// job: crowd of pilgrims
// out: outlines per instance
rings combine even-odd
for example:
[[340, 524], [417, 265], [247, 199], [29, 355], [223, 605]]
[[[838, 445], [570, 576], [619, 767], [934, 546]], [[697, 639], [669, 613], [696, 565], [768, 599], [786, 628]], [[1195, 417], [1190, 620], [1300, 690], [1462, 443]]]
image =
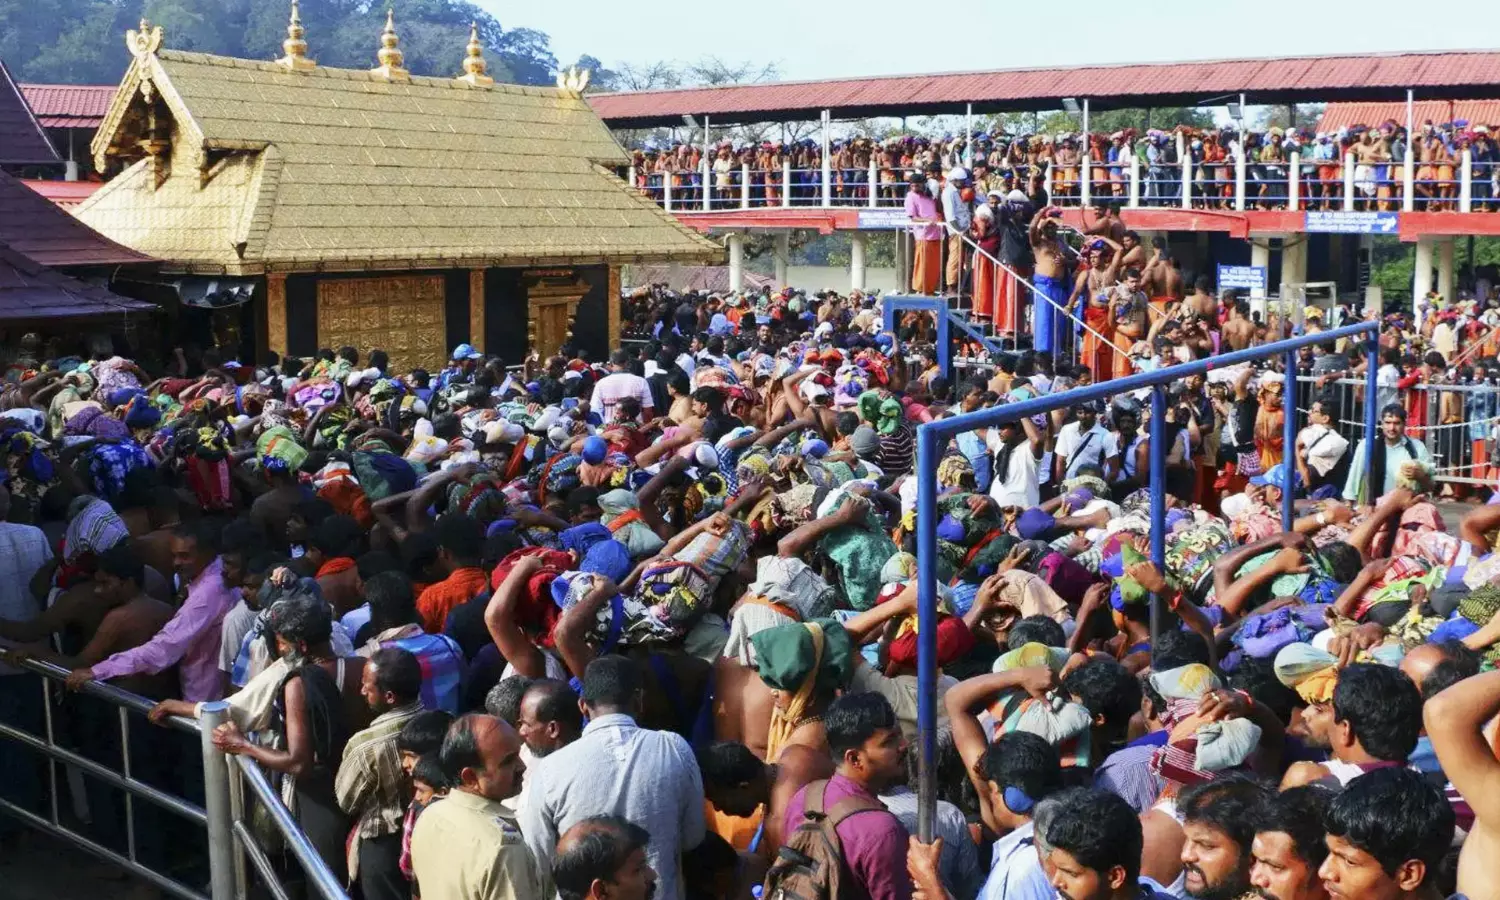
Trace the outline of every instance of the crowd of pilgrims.
[[[778, 898], [1061, 900], [1494, 898], [1500, 780], [1494, 719], [1500, 712], [1500, 556], [1493, 555], [1500, 505], [1474, 505], [1455, 523], [1438, 511], [1431, 463], [1406, 436], [1403, 406], [1386, 406], [1370, 472], [1322, 403], [1290, 452], [1281, 443], [1283, 372], [1248, 366], [1174, 384], [1170, 406], [1165, 564], [1150, 562], [1149, 407], [1127, 394], [960, 435], [938, 462], [936, 840], [918, 842], [914, 430], [920, 423], [1064, 390], [1089, 376], [1023, 350], [952, 380], [908, 359], [869, 299], [795, 293], [717, 299], [647, 288], [623, 300], [646, 339], [597, 362], [574, 350], [516, 367], [462, 344], [441, 371], [398, 370], [382, 351], [348, 348], [242, 364], [207, 352], [198, 366], [146, 372], [124, 353], [68, 358], [30, 334], [11, 350], [0, 400], [0, 634], [8, 664], [38, 659], [67, 669], [70, 689], [101, 681], [151, 699], [155, 724], [229, 704], [212, 744], [260, 765], [327, 866], [362, 898]], [[125, 749], [113, 709], [84, 689], [47, 713], [64, 745], [112, 767], [129, 748], [135, 778], [189, 798], [204, 791], [196, 741], [137, 722]], [[187, 852], [164, 811], [139, 801], [129, 811], [100, 783], [65, 801], [94, 841], [123, 847], [130, 814], [137, 858], [158, 868]], [[0, 739], [0, 797], [31, 810], [47, 802], [38, 756]], [[39, 674], [12, 666], [0, 673], [0, 720], [41, 734]], [[294, 891], [300, 868], [251, 816]], [[1363, 348], [1329, 344], [1322, 352], [1355, 361]], [[1296, 496], [1295, 524], [1282, 528], [1281, 499]]]

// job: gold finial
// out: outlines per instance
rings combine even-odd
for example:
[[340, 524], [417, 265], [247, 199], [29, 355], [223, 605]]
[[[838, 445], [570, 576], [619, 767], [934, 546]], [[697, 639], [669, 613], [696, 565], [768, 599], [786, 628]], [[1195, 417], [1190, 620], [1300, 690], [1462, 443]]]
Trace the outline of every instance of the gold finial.
[[304, 38], [305, 31], [300, 20], [298, 0], [292, 0], [289, 24], [287, 30], [287, 37], [282, 44], [285, 55], [276, 61], [294, 71], [305, 71], [315, 68], [315, 63], [306, 57], [308, 46]]
[[487, 64], [483, 57], [482, 48], [477, 29], [477, 22], [471, 22], [471, 33], [466, 49], [466, 56], [462, 65], [465, 74], [461, 75], [456, 79], [476, 86], [480, 86], [493, 84], [493, 79], [487, 75]]
[[381, 47], [377, 54], [380, 66], [371, 70], [372, 74], [380, 75], [389, 80], [405, 81], [410, 79], [410, 73], [402, 67], [405, 58], [398, 47], [399, 39], [394, 29], [393, 10], [388, 8], [387, 20], [381, 36]]
[[575, 66], [559, 73], [557, 79], [557, 87], [562, 94], [573, 96], [581, 96], [589, 83], [590, 73], [587, 69], [580, 69]]
[[158, 26], [152, 27], [146, 18], [142, 18], [139, 23], [139, 30], [128, 30], [126, 36], [126, 46], [137, 59], [143, 60], [147, 57], [154, 54], [160, 48], [163, 37], [162, 27]]

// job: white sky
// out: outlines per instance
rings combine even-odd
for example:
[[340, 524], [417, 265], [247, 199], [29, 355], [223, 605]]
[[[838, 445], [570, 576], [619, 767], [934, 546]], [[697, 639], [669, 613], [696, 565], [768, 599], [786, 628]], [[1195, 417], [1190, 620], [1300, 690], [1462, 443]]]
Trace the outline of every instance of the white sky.
[[[1040, 66], [1425, 50], [1500, 48], [1500, 17], [1460, 5], [1440, 14], [1423, 14], [1409, 2], [1364, 0], [1353, 6], [1319, 5], [1317, 13], [1297, 15], [1298, 4], [1241, 4], [1196, 0], [1153, 0], [1145, 3], [1068, 5], [991, 0], [967, 5], [960, 24], [947, 25], [945, 5], [899, 3], [888, 0], [758, 0], [746, 3], [631, 4], [600, 0], [522, 4], [477, 0], [507, 27], [531, 27], [548, 33], [557, 59], [565, 65], [587, 52], [608, 65], [717, 57], [732, 62], [753, 59], [777, 62], [783, 79], [794, 80]], [[1066, 40], [1034, 40], [1024, 36], [1062, 31]]]

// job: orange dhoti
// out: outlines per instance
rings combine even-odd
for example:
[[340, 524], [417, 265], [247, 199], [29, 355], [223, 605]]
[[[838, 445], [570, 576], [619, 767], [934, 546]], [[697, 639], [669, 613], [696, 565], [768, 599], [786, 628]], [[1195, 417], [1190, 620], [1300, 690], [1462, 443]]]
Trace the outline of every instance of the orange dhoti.
[[912, 280], [913, 293], [929, 295], [936, 294], [942, 273], [941, 254], [942, 240], [914, 240], [914, 246]]
[[1084, 333], [1082, 342], [1081, 363], [1089, 369], [1095, 383], [1110, 379], [1112, 372], [1114, 351], [1111, 342], [1113, 329], [1108, 309], [1088, 306], [1085, 311], [1085, 322], [1088, 327]]
[[1112, 336], [1114, 351], [1112, 371], [1112, 377], [1117, 378], [1128, 376], [1135, 371], [1129, 355], [1129, 351], [1140, 339], [1132, 335], [1128, 335], [1121, 331], [1115, 330]]
[[[995, 272], [996, 286], [996, 307], [994, 319], [997, 333], [1017, 335], [1023, 330], [1021, 323], [1029, 321], [1024, 312], [1026, 296], [1029, 292], [1010, 272], [997, 268]], [[1014, 267], [1017, 274], [1024, 278], [1030, 278], [1032, 270], [1028, 267]]]
[[983, 254], [975, 253], [973, 260], [973, 311], [976, 318], [984, 320], [991, 320], [995, 317], [996, 298], [998, 287], [996, 276], [997, 271], [993, 262]]

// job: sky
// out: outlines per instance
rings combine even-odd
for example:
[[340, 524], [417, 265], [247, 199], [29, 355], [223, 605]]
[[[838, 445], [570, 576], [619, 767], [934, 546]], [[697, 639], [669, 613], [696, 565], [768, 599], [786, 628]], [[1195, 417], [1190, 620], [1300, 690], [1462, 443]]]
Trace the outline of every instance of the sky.
[[[961, 21], [945, 22], [945, 4], [912, 4], [887, 0], [759, 0], [747, 3], [628, 4], [595, 0], [525, 4], [476, 0], [506, 27], [531, 27], [548, 33], [557, 59], [565, 65], [587, 52], [609, 66], [718, 57], [727, 61], [776, 61], [782, 81], [1024, 67], [1428, 50], [1500, 48], [1500, 15], [1416, 15], [1410, 2], [1363, 0], [1354, 7], [1327, 6], [1314, 16], [1293, 16], [1293, 6], [1174, 0], [1085, 6], [991, 0], [967, 5]], [[1012, 39], [1012, 35], [1054, 34], [1062, 31], [1064, 40]]]

